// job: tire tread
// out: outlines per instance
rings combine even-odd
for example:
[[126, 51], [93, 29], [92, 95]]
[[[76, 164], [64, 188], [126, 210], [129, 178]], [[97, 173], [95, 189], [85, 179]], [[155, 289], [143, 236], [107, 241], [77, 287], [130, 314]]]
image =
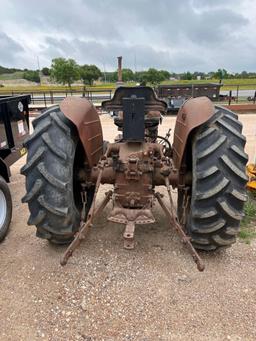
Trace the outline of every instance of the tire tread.
[[214, 115], [211, 119], [198, 129], [193, 138], [192, 145], [193, 173], [192, 190], [190, 208], [187, 221], [186, 229], [191, 238], [195, 248], [202, 249], [207, 251], [214, 250], [220, 247], [226, 247], [234, 243], [239, 230], [240, 222], [243, 216], [243, 206], [247, 198], [245, 186], [247, 181], [247, 177], [245, 167], [248, 159], [244, 149], [246, 139], [242, 134], [242, 125], [238, 120], [238, 116], [225, 108], [217, 107]]

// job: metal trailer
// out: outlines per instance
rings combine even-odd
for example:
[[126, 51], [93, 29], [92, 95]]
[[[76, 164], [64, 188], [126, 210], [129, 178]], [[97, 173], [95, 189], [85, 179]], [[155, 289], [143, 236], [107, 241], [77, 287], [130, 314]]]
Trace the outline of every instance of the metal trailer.
[[158, 98], [165, 100], [168, 106], [167, 110], [170, 112], [178, 112], [179, 109], [184, 102], [186, 100], [192, 97], [197, 97], [204, 96], [208, 97], [211, 101], [218, 101], [222, 99], [220, 93], [220, 87], [223, 85], [220, 83], [206, 83], [204, 84], [186, 84], [164, 85], [159, 85], [156, 91]]
[[30, 95], [23, 95], [21, 96], [14, 96], [12, 97], [0, 96], [0, 242], [4, 239], [8, 231], [12, 215], [12, 203], [11, 194], [7, 183], [9, 183], [11, 174], [10, 170], [10, 166], [26, 153], [26, 149], [22, 146], [25, 139], [29, 134], [29, 111], [28, 106], [30, 102]]

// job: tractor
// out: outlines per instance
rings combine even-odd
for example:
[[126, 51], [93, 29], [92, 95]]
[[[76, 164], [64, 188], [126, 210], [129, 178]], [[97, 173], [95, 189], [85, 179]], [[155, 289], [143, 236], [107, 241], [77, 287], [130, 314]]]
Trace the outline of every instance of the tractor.
[[[159, 203], [168, 220], [168, 224], [176, 230], [192, 255], [200, 271], [204, 270], [204, 264], [197, 250], [210, 251], [229, 246], [235, 242], [243, 212], [243, 206], [247, 199], [246, 190], [247, 177], [246, 172], [247, 155], [244, 151], [246, 140], [242, 133], [242, 126], [236, 114], [220, 106], [215, 105], [206, 97], [198, 97], [187, 100], [178, 111], [172, 144], [169, 139], [170, 131], [164, 136], [159, 136], [158, 127], [167, 109], [167, 103], [157, 98], [151, 87], [139, 87], [121, 87], [117, 88], [112, 99], [103, 102], [102, 106], [105, 111], [115, 111], [114, 123], [121, 132], [113, 142], [103, 141], [102, 127], [97, 111], [91, 102], [84, 98], [68, 97], [58, 105], [48, 108], [33, 121], [34, 132], [25, 142], [24, 146], [28, 149], [27, 162], [20, 171], [26, 178], [26, 194], [21, 201], [28, 204], [30, 216], [27, 224], [36, 226], [36, 236], [57, 244], [69, 244], [61, 260], [61, 265], [65, 264], [91, 228], [96, 216], [101, 212], [110, 200], [113, 204], [108, 216], [107, 221], [124, 224], [124, 247], [128, 249], [134, 248], [135, 225], [154, 223], [155, 219], [152, 212], [152, 207], [155, 202]], [[114, 187], [104, 195], [103, 200], [96, 205], [96, 197], [101, 184], [110, 184]], [[166, 186], [166, 198], [157, 190], [158, 186]], [[177, 189], [177, 203], [175, 206], [171, 188]]]

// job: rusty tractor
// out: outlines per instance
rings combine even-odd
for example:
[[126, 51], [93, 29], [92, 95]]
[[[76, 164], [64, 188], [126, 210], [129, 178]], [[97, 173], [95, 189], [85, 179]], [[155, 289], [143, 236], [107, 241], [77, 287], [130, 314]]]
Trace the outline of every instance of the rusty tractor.
[[[116, 111], [114, 122], [121, 132], [112, 144], [103, 140], [102, 129], [99, 116], [93, 105], [87, 99], [72, 97], [66, 98], [60, 105], [49, 108], [33, 121], [34, 132], [25, 143], [28, 153], [27, 162], [20, 172], [26, 176], [26, 194], [22, 201], [28, 203], [30, 214], [28, 224], [37, 226], [37, 236], [58, 244], [69, 244], [60, 264], [65, 265], [92, 226], [95, 217], [101, 212], [108, 202], [112, 201], [113, 205], [108, 217], [109, 221], [124, 225], [124, 247], [131, 250], [134, 246], [135, 225], [146, 224], [155, 222], [151, 207], [155, 201], [159, 203], [168, 220], [168, 224], [175, 229], [191, 253], [200, 271], [205, 268], [197, 249], [209, 251], [229, 246], [235, 242], [243, 212], [243, 206], [246, 200], [246, 189], [247, 177], [245, 169], [247, 158], [244, 148], [246, 140], [242, 133], [242, 126], [236, 114], [220, 106], [216, 106], [206, 97], [200, 97], [187, 100], [178, 112], [172, 144], [169, 140], [170, 131], [163, 137], [158, 135], [158, 127], [167, 108], [166, 102], [158, 99], [151, 87], [119, 87], [111, 100], [101, 103], [105, 111]], [[103, 201], [96, 205], [96, 199], [100, 184], [112, 184], [114, 189], [106, 193]], [[165, 186], [167, 200], [163, 198], [163, 194], [157, 191], [157, 186]], [[178, 197], [176, 206], [172, 195], [171, 187], [177, 189]]]

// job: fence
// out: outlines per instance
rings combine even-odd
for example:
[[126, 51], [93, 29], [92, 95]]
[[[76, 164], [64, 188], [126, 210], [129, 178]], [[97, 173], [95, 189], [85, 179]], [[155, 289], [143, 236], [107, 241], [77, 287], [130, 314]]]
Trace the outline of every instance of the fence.
[[231, 104], [247, 104], [245, 103], [255, 104], [256, 102], [256, 84], [252, 84], [248, 85], [249, 88], [249, 85], [251, 89], [244, 89], [245, 85], [233, 84], [235, 85], [229, 85], [227, 86], [231, 89], [227, 90], [221, 90], [221, 94], [222, 100], [223, 101], [230, 105]]
[[[106, 89], [84, 90], [53, 90], [43, 91], [41, 90], [35, 91], [9, 90], [6, 89], [0, 90], [0, 95], [11, 96], [16, 95], [27, 94], [31, 94], [31, 100], [32, 108], [41, 108], [49, 106], [55, 104], [59, 104], [65, 97], [70, 96], [75, 96], [82, 97], [86, 98], [91, 101], [96, 105], [100, 106], [102, 101], [105, 100], [111, 99], [114, 93], [115, 89]], [[256, 103], [256, 84], [250, 84], [251, 89], [244, 89], [245, 85], [233, 84], [235, 85], [228, 85], [230, 90], [220, 90], [220, 94], [219, 98], [216, 98], [216, 102], [223, 104], [243, 104], [247, 103], [254, 104]], [[191, 97], [193, 97], [193, 86], [196, 88], [197, 84], [193, 84], [191, 92], [192, 90]]]
[[112, 95], [113, 89], [96, 89], [94, 90], [56, 90], [40, 91], [42, 90], [35, 91], [9, 90], [1, 90], [0, 95], [11, 96], [23, 94], [31, 94], [31, 103], [33, 107], [37, 107], [41, 108], [49, 106], [55, 104], [59, 104], [62, 100], [68, 96], [72, 96], [83, 97], [91, 101], [96, 104], [100, 103], [104, 100], [112, 99]]

